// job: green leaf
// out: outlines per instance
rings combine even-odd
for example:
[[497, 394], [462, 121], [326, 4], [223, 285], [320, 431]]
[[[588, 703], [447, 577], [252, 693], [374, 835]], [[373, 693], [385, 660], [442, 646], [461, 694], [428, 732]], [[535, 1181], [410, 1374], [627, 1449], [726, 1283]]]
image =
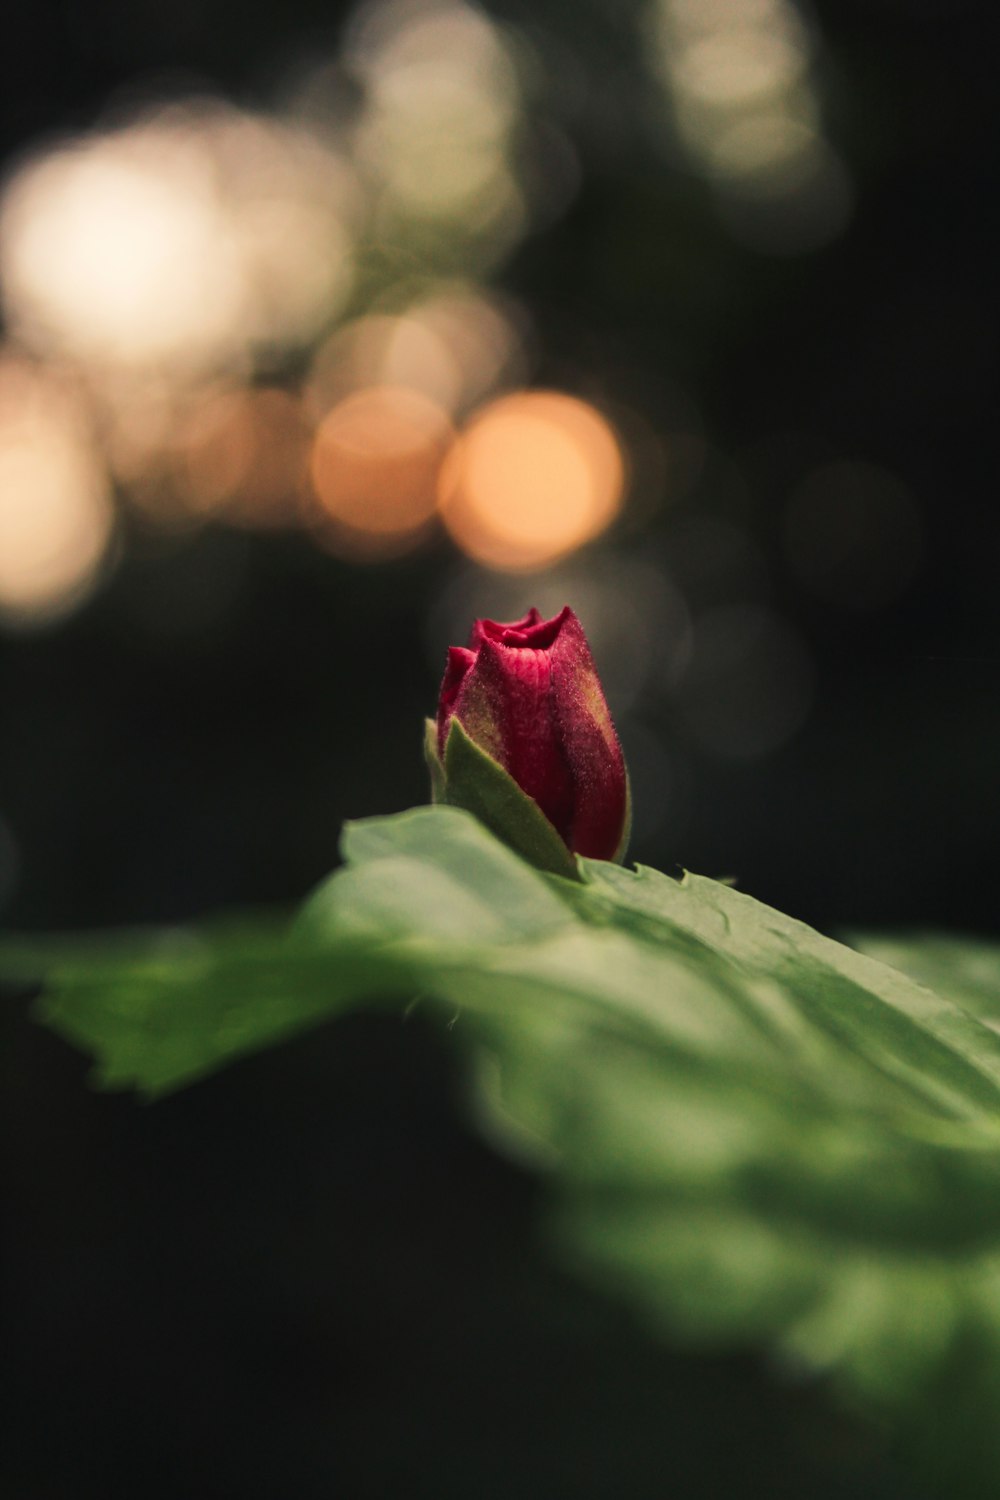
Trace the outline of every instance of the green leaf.
[[160, 1092], [350, 1005], [423, 995], [460, 1021], [451, 1033], [475, 1063], [475, 1119], [493, 1141], [531, 1164], [548, 1182], [549, 1230], [564, 1260], [632, 1304], [644, 1322], [690, 1344], [764, 1345], [795, 1369], [826, 1375], [852, 1399], [883, 1415], [945, 1474], [948, 1494], [996, 1494], [1000, 1479], [1000, 1081], [996, 949], [939, 939], [871, 941], [868, 955], [842, 945], [716, 881], [580, 860], [580, 881], [542, 873], [464, 811], [441, 806], [349, 825], [342, 844], [347, 866], [321, 885], [293, 925], [212, 931], [109, 949], [0, 950], [0, 970], [24, 976], [34, 961], [48, 982], [43, 1014], [58, 1031], [97, 1054], [102, 1082]]
[[0, 976], [20, 982], [42, 979], [46, 988], [36, 1004], [36, 1014], [62, 1036], [96, 1058], [92, 1082], [103, 1088], [133, 1088], [153, 1098], [211, 1073], [242, 1054], [263, 1048], [380, 993], [399, 993], [409, 981], [387, 956], [349, 938], [317, 942], [286, 924], [244, 921], [200, 928], [0, 945]]
[[[677, 1341], [768, 1346], [791, 1366], [825, 1374], [853, 1400], [887, 1417], [952, 1493], [995, 1493], [1000, 1453], [991, 1414], [1000, 1387], [1000, 1039], [949, 998], [716, 882], [582, 860], [584, 885], [547, 879], [514, 860], [473, 825], [417, 813], [350, 829], [344, 848], [355, 869], [330, 883], [328, 898], [362, 874], [391, 894], [383, 918], [403, 943], [416, 944], [446, 906], [460, 912], [450, 945], [422, 958], [426, 988], [463, 1014], [456, 1034], [478, 1055], [478, 1118], [493, 1140], [529, 1161], [549, 1181], [550, 1231], [564, 1260], [633, 1304], [639, 1315]], [[435, 889], [419, 896], [421, 916], [408, 926], [417, 897], [398, 862], [401, 857], [434, 869]]]
[[965, 1009], [995, 1027], [1000, 1027], [1000, 944], [969, 937], [943, 933], [920, 933], [916, 934], [863, 934], [851, 939], [853, 946], [909, 975], [920, 983], [955, 1001]]

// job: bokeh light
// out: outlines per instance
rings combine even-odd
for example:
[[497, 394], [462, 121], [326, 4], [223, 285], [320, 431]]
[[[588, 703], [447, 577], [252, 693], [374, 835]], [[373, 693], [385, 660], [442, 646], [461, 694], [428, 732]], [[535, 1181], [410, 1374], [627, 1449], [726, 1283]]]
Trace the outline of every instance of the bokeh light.
[[556, 391], [522, 391], [500, 398], [478, 411], [466, 425], [442, 469], [440, 487], [441, 513], [449, 533], [468, 555], [490, 568], [528, 571], [545, 567], [601, 534], [613, 521], [622, 503], [626, 475], [624, 454], [611, 424], [588, 402]]
[[297, 523], [308, 465], [309, 429], [299, 401], [289, 392], [279, 388], [235, 389], [206, 394], [193, 406], [174, 438], [172, 475], [179, 502], [189, 513], [222, 515], [232, 523], [256, 528]]
[[[87, 133], [43, 143], [14, 163], [0, 189], [0, 294], [6, 325], [34, 360], [73, 370], [100, 465], [112, 476], [118, 503], [141, 512], [142, 526], [191, 531], [210, 519], [239, 527], [302, 526], [314, 540], [359, 563], [409, 550], [433, 535], [437, 474], [458, 424], [488, 399], [528, 381], [527, 316], [513, 300], [488, 287], [487, 278], [529, 229], [529, 199], [547, 224], [564, 210], [577, 182], [573, 146], [530, 103], [544, 83], [544, 66], [521, 31], [503, 26], [465, 0], [364, 0], [353, 8], [336, 51], [315, 51], [276, 81], [273, 112], [237, 107], [208, 92], [161, 99], [142, 86]], [[556, 527], [550, 505], [545, 541], [521, 539], [505, 567], [560, 556], [601, 529], [616, 504], [616, 481], [568, 482], [572, 449], [596, 475], [601, 440], [579, 434], [563, 438], [561, 521]]]
[[853, 208], [853, 189], [844, 163], [815, 129], [780, 113], [772, 116], [762, 115], [740, 124], [715, 142], [710, 165], [718, 192], [720, 216], [736, 238], [754, 250], [781, 255], [796, 254], [822, 247], [845, 228]]
[[[645, 449], [656, 458], [646, 482], [639, 412], [623, 401], [620, 426], [587, 401], [556, 390], [529, 390], [531, 332], [526, 312], [486, 284], [503, 255], [528, 231], [529, 177], [545, 178], [543, 139], [562, 139], [558, 115], [532, 106], [554, 95], [550, 60], [525, 31], [499, 22], [466, 0], [361, 0], [348, 17], [341, 44], [287, 81], [280, 113], [250, 112], [207, 94], [133, 109], [91, 133], [42, 147], [15, 167], [0, 194], [0, 282], [7, 321], [34, 359], [73, 368], [87, 409], [82, 419], [109, 515], [107, 469], [122, 501], [157, 526], [191, 530], [209, 519], [248, 529], [299, 525], [324, 546], [358, 563], [409, 552], [434, 534], [436, 513], [461, 551], [484, 568], [514, 575], [552, 570], [609, 529], [622, 507], [629, 480], [633, 530], [680, 493], [711, 491], [701, 437], [650, 429]], [[821, 37], [789, 0], [649, 0], [648, 29], [680, 142], [717, 193], [721, 217], [748, 243], [785, 254], [823, 242], [850, 201], [849, 184], [823, 135], [815, 61]], [[733, 557], [751, 546], [742, 528], [700, 514], [671, 532], [672, 628], [685, 643], [663, 675], [677, 685], [692, 641], [689, 611], [761, 593], [733, 580]], [[802, 499], [788, 511], [788, 560], [804, 585], [822, 594], [821, 566], [809, 561]], [[708, 554], [718, 587], [696, 576]]]
[[520, 89], [512, 56], [499, 30], [483, 13], [457, 0], [379, 0], [356, 13], [346, 48], [346, 64], [361, 78], [366, 94], [366, 109], [355, 139], [359, 162], [378, 186], [385, 230], [400, 216], [432, 226], [448, 226], [460, 243], [484, 239], [493, 252], [511, 242], [523, 227], [524, 203], [510, 157], [513, 132], [521, 113]]
[[375, 385], [403, 386], [420, 392], [456, 416], [523, 370], [522, 340], [513, 312], [496, 299], [463, 287], [446, 287], [413, 303], [402, 313], [369, 314], [345, 325], [324, 342], [314, 357], [305, 392], [310, 409], [318, 416], [352, 391]]
[[166, 369], [179, 376], [239, 365], [258, 344], [303, 339], [348, 294], [352, 276], [349, 224], [352, 207], [351, 177], [342, 161], [318, 143], [283, 126], [207, 101], [150, 112], [125, 126], [49, 148], [23, 163], [6, 185], [0, 205], [0, 261], [5, 313], [14, 332], [37, 352], [58, 354], [94, 367]]
[[835, 238], [847, 225], [853, 206], [853, 188], [846, 167], [822, 133], [819, 91], [811, 61], [817, 38], [790, 0], [737, 0], [699, 5], [689, 0], [655, 0], [648, 24], [651, 63], [666, 91], [674, 127], [691, 164], [713, 185], [720, 217], [734, 238], [766, 254], [791, 255], [815, 249]]
[[316, 431], [311, 458], [311, 479], [319, 507], [318, 534], [333, 551], [356, 560], [375, 560], [409, 551], [423, 539], [435, 515], [437, 476], [452, 436], [452, 426], [445, 410], [425, 396], [404, 387], [378, 386], [350, 394], [327, 414]]
[[86, 415], [72, 384], [12, 356], [0, 356], [0, 617], [10, 624], [34, 624], [61, 615], [82, 599], [96, 581], [111, 545], [115, 521], [107, 474], [87, 424]]
[[767, 25], [736, 20], [736, 24], [706, 27], [702, 35], [692, 37], [680, 48], [673, 72], [675, 86], [679, 92], [705, 104], [732, 108], [754, 103], [763, 98], [783, 92], [800, 79], [807, 65], [807, 57], [799, 26], [790, 12], [772, 12]]

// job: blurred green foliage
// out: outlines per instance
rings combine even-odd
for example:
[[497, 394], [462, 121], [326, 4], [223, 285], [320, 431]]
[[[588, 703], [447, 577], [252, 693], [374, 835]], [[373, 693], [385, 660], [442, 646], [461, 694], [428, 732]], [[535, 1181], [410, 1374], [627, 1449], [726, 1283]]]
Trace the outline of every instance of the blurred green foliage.
[[491, 1139], [546, 1180], [550, 1231], [564, 1261], [633, 1305], [651, 1326], [693, 1347], [769, 1347], [791, 1366], [828, 1376], [850, 1401], [890, 1422], [951, 1494], [988, 1494], [1000, 1475], [1000, 1448], [990, 1416], [1000, 1380], [1000, 1035], [1000, 954], [986, 945], [936, 944], [873, 942], [875, 950], [936, 977], [936, 993], [890, 965], [826, 938], [720, 882], [584, 861], [583, 885], [533, 870], [462, 811], [435, 807], [349, 825], [343, 841], [347, 867], [326, 880], [293, 923], [153, 938], [118, 950], [91, 945], [3, 950], [7, 974], [46, 971], [43, 1018], [98, 1059], [98, 1081], [159, 1094], [352, 1004], [422, 997], [445, 1015], [479, 1078], [472, 1114]]

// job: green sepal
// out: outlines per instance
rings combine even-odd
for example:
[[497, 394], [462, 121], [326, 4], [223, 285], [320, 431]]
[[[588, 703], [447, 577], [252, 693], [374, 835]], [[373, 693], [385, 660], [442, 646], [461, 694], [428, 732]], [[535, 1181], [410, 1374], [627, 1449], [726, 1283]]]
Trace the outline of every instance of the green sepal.
[[425, 721], [424, 754], [431, 781], [431, 802], [436, 805], [446, 802], [445, 789], [445, 773], [437, 749], [437, 728], [435, 720], [428, 717]]
[[633, 817], [633, 806], [630, 779], [626, 770], [625, 776], [626, 782], [626, 807], [621, 838], [612, 858], [612, 862], [623, 866], [630, 841]]
[[492, 832], [536, 868], [577, 881], [582, 879], [577, 861], [535, 800], [527, 795], [503, 767], [472, 740], [457, 719], [453, 717], [445, 746], [442, 801], [470, 812]]

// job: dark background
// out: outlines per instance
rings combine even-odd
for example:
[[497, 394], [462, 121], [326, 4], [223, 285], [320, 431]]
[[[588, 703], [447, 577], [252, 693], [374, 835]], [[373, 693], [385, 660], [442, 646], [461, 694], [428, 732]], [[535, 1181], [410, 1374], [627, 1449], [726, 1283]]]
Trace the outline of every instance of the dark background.
[[[617, 1309], [564, 1280], [540, 1248], [534, 1184], [471, 1140], [461, 1125], [461, 1081], [440, 1038], [414, 1022], [354, 1021], [284, 1047], [152, 1108], [86, 1091], [86, 1062], [30, 1022], [20, 995], [5, 1015], [6, 1372], [0, 1490], [18, 1500], [111, 1496], [711, 1496], [746, 1487], [770, 1494], [917, 1495], [894, 1471], [889, 1437], [829, 1413], [821, 1394], [748, 1358], [683, 1355], [659, 1349]], [[744, 889], [818, 925], [996, 927], [1000, 697], [992, 349], [996, 245], [988, 219], [996, 147], [995, 72], [984, 4], [838, 2], [813, 9], [824, 41], [827, 130], [852, 172], [857, 203], [846, 233], [814, 253], [775, 258], [728, 238], [698, 184], [667, 169], [623, 110], [636, 60], [621, 11], [553, 2], [507, 13], [583, 59], [598, 103], [578, 128], [582, 188], [563, 218], [525, 243], [498, 278], [531, 308], [538, 336], [537, 384], [558, 384], [568, 368], [655, 424], [665, 386], [693, 391], [715, 451], [737, 468], [739, 487], [708, 482], [610, 541], [663, 559], [683, 583], [686, 521], [706, 508], [750, 539], [773, 601], [807, 646], [816, 689], [803, 727], [768, 754], [727, 758], [691, 736], [682, 701], [654, 694], [641, 707], [640, 743], [664, 746], [676, 791], [633, 851], [648, 863], [738, 876]], [[135, 533], [107, 585], [74, 616], [36, 632], [0, 631], [0, 915], [16, 931], [186, 919], [227, 907], [296, 900], [333, 865], [340, 821], [425, 800], [419, 724], [437, 694], [426, 620], [458, 564], [446, 539], [409, 558], [365, 569], [314, 550], [304, 538], [211, 528], [180, 540]], [[7, 158], [48, 133], [87, 128], [113, 93], [138, 78], [197, 75], [244, 103], [267, 85], [281, 56], [335, 41], [340, 17], [325, 4], [78, 5], [13, 1], [6, 9], [0, 147]], [[921, 518], [921, 563], [909, 587], [880, 607], [859, 611], [810, 594], [784, 563], [782, 519], [790, 488], [810, 465], [844, 458], [880, 465], [900, 480]], [[179, 620], [170, 603], [227, 589], [228, 608]], [[740, 597], [723, 576], [718, 602]]]

